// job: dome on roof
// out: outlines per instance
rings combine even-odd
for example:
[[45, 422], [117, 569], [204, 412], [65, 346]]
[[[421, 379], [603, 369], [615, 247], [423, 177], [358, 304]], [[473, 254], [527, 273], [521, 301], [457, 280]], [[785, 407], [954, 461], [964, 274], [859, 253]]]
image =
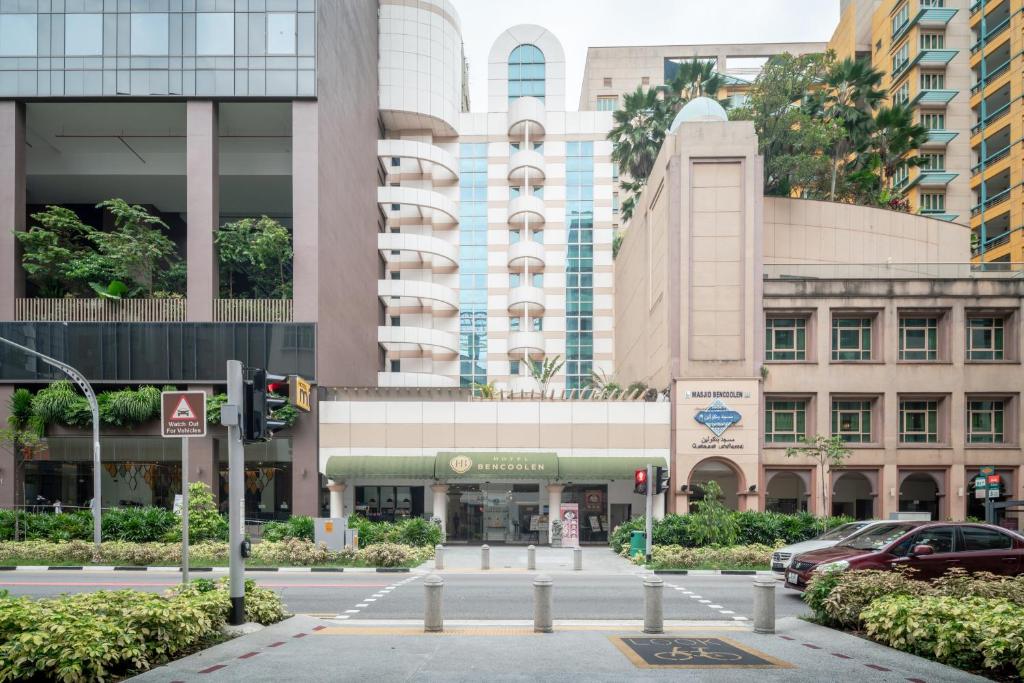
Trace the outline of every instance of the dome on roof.
[[728, 117], [723, 107], [716, 101], [706, 97], [698, 97], [687, 103], [677, 114], [670, 127], [669, 132], [675, 132], [682, 123], [694, 122], [727, 121]]

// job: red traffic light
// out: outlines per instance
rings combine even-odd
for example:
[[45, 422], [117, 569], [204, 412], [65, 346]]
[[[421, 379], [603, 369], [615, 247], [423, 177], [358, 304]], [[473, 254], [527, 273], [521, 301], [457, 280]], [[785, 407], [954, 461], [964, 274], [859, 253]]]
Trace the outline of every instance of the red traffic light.
[[642, 469], [636, 469], [634, 477], [636, 484], [642, 484], [646, 483], [647, 479], [647, 472], [646, 467]]

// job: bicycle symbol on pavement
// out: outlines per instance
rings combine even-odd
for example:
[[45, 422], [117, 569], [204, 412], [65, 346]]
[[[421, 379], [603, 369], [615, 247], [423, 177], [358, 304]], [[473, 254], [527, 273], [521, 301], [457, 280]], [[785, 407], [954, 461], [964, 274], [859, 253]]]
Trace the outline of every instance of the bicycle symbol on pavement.
[[612, 637], [614, 644], [637, 666], [643, 668], [788, 668], [790, 665], [732, 640], [723, 638], [665, 637]]

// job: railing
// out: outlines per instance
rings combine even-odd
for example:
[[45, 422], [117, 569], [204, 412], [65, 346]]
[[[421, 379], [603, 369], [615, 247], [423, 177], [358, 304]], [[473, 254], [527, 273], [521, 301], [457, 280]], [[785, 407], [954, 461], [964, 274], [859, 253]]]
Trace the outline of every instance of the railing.
[[1005, 104], [988, 115], [983, 122], [980, 122], [972, 128], [972, 135], [978, 133], [981, 129], [982, 125], [987, 125], [1003, 117], [1009, 112], [1012, 101]]
[[1024, 263], [1017, 262], [992, 264], [988, 263], [886, 263], [864, 264], [764, 264], [763, 280], [776, 281], [823, 280], [949, 279], [1024, 278]]
[[[1009, 242], [1011, 234], [1021, 229], [1019, 227], [1015, 230], [1009, 230], [987, 240], [984, 245], [986, 251], [993, 249], [1006, 244]], [[980, 245], [972, 248], [972, 256], [976, 256], [980, 255], [982, 250]]]
[[293, 299], [214, 299], [214, 322], [292, 322], [294, 317]]
[[983, 164], [985, 165], [990, 165], [1003, 159], [1008, 155], [1013, 145], [1012, 144], [1006, 146], [998, 151], [991, 154], [985, 159], [983, 163], [980, 163], [972, 167], [972, 173], [976, 173], [980, 171]]
[[984, 204], [979, 204], [972, 208], [971, 213], [972, 217], [978, 215], [984, 210], [1002, 203], [1008, 200], [1010, 196], [1011, 188], [1008, 188], [1000, 192], [987, 199]]
[[986, 85], [990, 82], [997, 78], [1007, 71], [1013, 59], [1008, 59], [1002, 64], [986, 74], [985, 78], [981, 81], [973, 86], [971, 90], [972, 95], [980, 91], [982, 85]]
[[974, 54], [981, 49], [982, 42], [988, 42], [1007, 28], [1012, 17], [1008, 17], [994, 27], [989, 29], [986, 33], [984, 37], [980, 38], [971, 48], [971, 54]]
[[18, 298], [16, 302], [15, 318], [19, 321], [64, 322], [183, 322], [186, 317], [186, 299], [127, 299], [119, 300], [96, 298]]

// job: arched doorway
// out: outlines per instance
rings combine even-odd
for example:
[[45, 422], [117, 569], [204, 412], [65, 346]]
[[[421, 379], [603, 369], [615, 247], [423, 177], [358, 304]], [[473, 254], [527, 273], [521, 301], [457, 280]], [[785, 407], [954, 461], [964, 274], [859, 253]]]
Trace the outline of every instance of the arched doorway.
[[800, 473], [791, 471], [766, 472], [765, 505], [765, 511], [789, 514], [808, 511], [808, 494], [806, 481]]
[[899, 512], [928, 512], [933, 520], [938, 520], [942, 518], [940, 512], [940, 488], [936, 479], [930, 472], [916, 472], [905, 475], [902, 479], [899, 490]]
[[[965, 512], [967, 517], [979, 520], [985, 520], [985, 495], [987, 495], [987, 485], [983, 496], [979, 498], [976, 494], [975, 481], [981, 474], [979, 468], [967, 466], [966, 471], [966, 487], [965, 500], [966, 508]], [[1000, 487], [998, 500], [1005, 500], [1014, 489], [1013, 483], [1014, 479], [1012, 470], [1006, 469], [999, 469], [995, 471], [1000, 477]], [[997, 520], [1005, 516], [1006, 510], [996, 510]]]
[[690, 504], [703, 498], [703, 485], [710, 481], [715, 481], [722, 490], [722, 503], [727, 509], [738, 510], [738, 494], [741, 484], [739, 472], [724, 461], [713, 459], [708, 459], [697, 464], [691, 472], [689, 480], [690, 493], [689, 500]]
[[874, 499], [871, 482], [864, 473], [855, 471], [846, 471], [838, 474], [834, 482], [834, 488], [831, 515], [845, 515], [860, 520], [874, 518]]

